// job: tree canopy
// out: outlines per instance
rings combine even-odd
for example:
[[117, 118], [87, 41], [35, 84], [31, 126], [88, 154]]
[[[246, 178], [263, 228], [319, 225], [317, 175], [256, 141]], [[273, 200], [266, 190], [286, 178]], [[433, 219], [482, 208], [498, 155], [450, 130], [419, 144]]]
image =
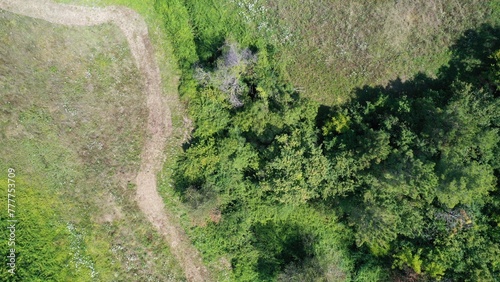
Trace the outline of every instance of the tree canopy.
[[197, 90], [189, 93], [189, 109], [196, 126], [175, 169], [176, 186], [188, 202], [196, 201], [198, 206], [208, 205], [221, 215], [195, 230], [195, 243], [211, 253], [206, 255], [213, 258], [229, 255], [234, 277], [240, 281], [306, 279], [349, 280], [364, 281], [389, 279], [389, 275], [421, 280], [449, 278], [455, 281], [488, 281], [500, 279], [500, 202], [498, 189], [500, 170], [500, 40], [498, 28], [483, 26], [478, 30], [466, 32], [451, 49], [453, 54], [448, 66], [443, 67], [436, 79], [420, 74], [406, 81], [396, 80], [386, 85], [356, 89], [352, 100], [340, 106], [326, 107], [304, 98], [288, 83], [264, 44], [241, 49], [236, 42], [226, 41], [218, 58], [199, 63], [196, 70]]

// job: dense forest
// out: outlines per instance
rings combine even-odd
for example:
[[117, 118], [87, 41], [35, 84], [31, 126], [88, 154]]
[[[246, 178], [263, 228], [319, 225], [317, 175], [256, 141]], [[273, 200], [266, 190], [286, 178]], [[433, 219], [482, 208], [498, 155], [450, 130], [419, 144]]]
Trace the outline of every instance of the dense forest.
[[500, 101], [500, 28], [487, 23], [468, 30], [452, 43], [450, 61], [440, 68], [436, 77], [421, 73], [405, 80], [396, 79], [383, 86], [366, 86], [353, 89], [347, 102], [335, 105], [324, 105], [307, 97], [290, 83], [285, 69], [276, 58], [278, 50], [268, 42], [245, 35], [244, 26], [232, 26], [234, 33], [203, 28], [194, 21], [194, 28], [178, 23], [187, 22], [198, 4], [186, 1], [187, 10], [180, 1], [157, 1], [156, 9], [166, 15], [166, 25], [175, 36], [173, 44], [183, 72], [180, 90], [195, 126], [175, 169], [175, 187], [191, 208], [209, 212], [209, 222], [188, 231], [208, 262], [226, 259], [232, 271], [232, 281], [500, 281]]

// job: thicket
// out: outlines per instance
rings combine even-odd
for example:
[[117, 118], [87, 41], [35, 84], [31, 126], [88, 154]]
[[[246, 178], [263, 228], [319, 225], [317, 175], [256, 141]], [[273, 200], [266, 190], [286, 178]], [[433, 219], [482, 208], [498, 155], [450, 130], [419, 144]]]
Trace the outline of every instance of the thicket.
[[492, 281], [500, 279], [500, 200], [498, 192], [500, 169], [500, 51], [499, 28], [488, 26], [466, 32], [451, 48], [452, 58], [448, 66], [442, 68], [436, 79], [420, 74], [407, 81], [394, 80], [386, 87], [365, 87], [354, 90], [352, 101], [340, 106], [326, 107], [305, 98], [288, 83], [284, 71], [274, 59], [275, 49], [240, 26], [230, 29], [231, 16], [215, 13], [200, 13], [201, 1], [159, 1], [156, 7], [162, 13], [183, 8], [185, 24], [193, 23], [189, 40], [176, 46], [183, 71], [181, 92], [187, 103], [195, 128], [178, 161], [174, 177], [176, 188], [192, 208], [209, 211], [206, 224], [195, 227], [190, 234], [209, 262], [228, 260], [233, 275], [229, 280], [244, 281], [381, 281], [394, 280], [421, 281], [447, 279], [454, 281]]

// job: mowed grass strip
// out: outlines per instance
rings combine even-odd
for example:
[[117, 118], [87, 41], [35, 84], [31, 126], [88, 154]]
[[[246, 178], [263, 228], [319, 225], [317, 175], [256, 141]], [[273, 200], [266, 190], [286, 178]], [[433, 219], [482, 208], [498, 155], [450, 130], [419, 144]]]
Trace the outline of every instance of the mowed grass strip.
[[[27, 186], [42, 189], [55, 200], [32, 199], [37, 193], [18, 194], [30, 198], [26, 203], [40, 201], [37, 207], [56, 215], [49, 220], [66, 228], [66, 240], [73, 249], [71, 259], [66, 262], [86, 271], [67, 273], [66, 281], [176, 281], [184, 279], [180, 269], [163, 242], [139, 211], [134, 201], [135, 191], [132, 183], [139, 166], [147, 116], [142, 78], [134, 63], [126, 40], [117, 27], [108, 24], [94, 27], [65, 27], [0, 11], [0, 170], [6, 172], [8, 167], [14, 167]], [[44, 266], [44, 256], [24, 253], [25, 259], [32, 259], [34, 269], [26, 269], [26, 275], [37, 273], [36, 265]], [[36, 278], [29, 281], [54, 281], [54, 277]], [[19, 242], [28, 246], [36, 242]], [[47, 248], [59, 248], [55, 244]]]

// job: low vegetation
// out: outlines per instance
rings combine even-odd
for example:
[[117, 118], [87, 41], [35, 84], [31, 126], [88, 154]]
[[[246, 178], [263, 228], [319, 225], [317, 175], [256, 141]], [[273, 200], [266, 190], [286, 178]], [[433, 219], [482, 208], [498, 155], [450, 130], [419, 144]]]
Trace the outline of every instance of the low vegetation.
[[[147, 109], [144, 101], [141, 77], [134, 63], [126, 41], [119, 29], [109, 24], [93, 27], [64, 27], [15, 15], [2, 11], [0, 15], [0, 56], [1, 62], [0, 69], [0, 136], [2, 151], [0, 162], [3, 184], [9, 167], [15, 168], [18, 181], [16, 194], [18, 223], [16, 235], [18, 270], [14, 277], [4, 271], [8, 270], [3, 266], [0, 277], [14, 281], [164, 281], [184, 279], [181, 270], [169, 252], [167, 246], [142, 215], [135, 204], [135, 190], [132, 183], [139, 166], [139, 158], [145, 133], [144, 125], [147, 117]], [[4, 266], [7, 259], [7, 241], [1, 239], [0, 246]], [[1, 212], [2, 238], [7, 238], [6, 214]], [[2, 210], [6, 210], [7, 201], [2, 201]]]

